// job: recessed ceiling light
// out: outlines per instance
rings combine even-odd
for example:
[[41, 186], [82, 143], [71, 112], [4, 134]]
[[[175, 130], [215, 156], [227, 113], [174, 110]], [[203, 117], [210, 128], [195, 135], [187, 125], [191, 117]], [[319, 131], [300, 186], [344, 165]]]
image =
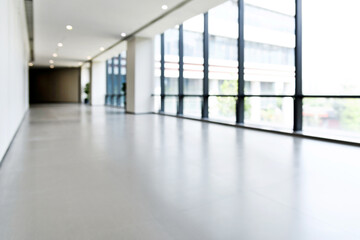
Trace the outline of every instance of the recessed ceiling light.
[[28, 66], [32, 67], [34, 65], [31, 61], [28, 65]]
[[104, 47], [100, 47], [100, 51], [104, 51], [106, 49]]
[[50, 67], [52, 70], [55, 66], [54, 65], [50, 65]]
[[164, 10], [167, 10], [168, 8], [168, 6], [166, 5], [162, 5], [162, 7], [160, 7]]
[[52, 64], [55, 62], [53, 60], [49, 60], [49, 63]]
[[91, 58], [91, 56], [88, 56], [87, 59], [90, 60]]
[[63, 45], [60, 41], [57, 45], [59, 47], [63, 47]]
[[53, 55], [52, 56], [56, 58], [57, 56], [58, 58], [58, 54], [57, 53], [53, 53]]
[[70, 31], [71, 30], [74, 28], [70, 25], [68, 25], [67, 24], [66, 29]]
[[125, 33], [121, 33], [122, 38], [123, 37], [127, 36], [127, 34]]

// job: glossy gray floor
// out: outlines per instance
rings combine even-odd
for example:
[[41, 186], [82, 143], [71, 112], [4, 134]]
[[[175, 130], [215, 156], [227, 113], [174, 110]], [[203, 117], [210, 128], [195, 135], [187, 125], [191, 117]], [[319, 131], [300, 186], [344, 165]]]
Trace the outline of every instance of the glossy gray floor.
[[116, 109], [100, 107], [91, 108], [77, 105], [47, 105], [31, 107], [0, 169], [0, 239], [8, 240], [101, 239], [186, 239], [222, 239], [273, 239], [277, 240], [302, 239], [326, 240], [335, 239], [360, 239], [360, 149], [355, 147], [243, 129], [155, 115], [127, 115]]

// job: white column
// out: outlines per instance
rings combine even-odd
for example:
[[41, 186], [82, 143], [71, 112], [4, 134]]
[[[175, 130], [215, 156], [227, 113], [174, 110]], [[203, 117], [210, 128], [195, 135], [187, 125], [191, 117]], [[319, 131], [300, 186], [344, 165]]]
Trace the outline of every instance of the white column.
[[154, 66], [154, 49], [153, 39], [151, 38], [134, 37], [128, 41], [127, 46], [127, 84], [126, 107], [126, 111], [128, 112], [137, 114], [142, 113], [149, 113], [153, 111], [153, 99], [151, 95], [153, 90]]
[[93, 61], [91, 65], [91, 95], [90, 99], [92, 107], [93, 106], [100, 105], [104, 105], [105, 103], [106, 87], [106, 62], [104, 61]]
[[89, 63], [85, 63], [81, 68], [81, 102], [84, 103], [84, 101], [87, 96], [84, 91], [87, 83], [90, 83], [90, 65]]

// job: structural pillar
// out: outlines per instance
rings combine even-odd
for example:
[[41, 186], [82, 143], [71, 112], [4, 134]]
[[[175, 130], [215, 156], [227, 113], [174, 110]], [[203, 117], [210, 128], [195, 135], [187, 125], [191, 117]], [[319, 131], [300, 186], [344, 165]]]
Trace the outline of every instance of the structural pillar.
[[153, 110], [153, 101], [152, 97], [154, 73], [154, 46], [152, 38], [134, 37], [129, 39], [127, 45], [127, 66], [126, 107], [126, 111], [130, 113], [138, 114], [145, 113], [151, 113]]
[[100, 105], [104, 105], [105, 103], [106, 87], [106, 62], [104, 61], [96, 60], [92, 60], [90, 67], [90, 86], [91, 84], [90, 91], [90, 102], [92, 106]]

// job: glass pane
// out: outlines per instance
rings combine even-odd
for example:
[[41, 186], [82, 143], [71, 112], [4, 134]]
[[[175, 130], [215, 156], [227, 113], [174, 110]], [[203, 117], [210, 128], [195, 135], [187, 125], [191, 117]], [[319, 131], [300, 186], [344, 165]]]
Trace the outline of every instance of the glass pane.
[[233, 124], [236, 120], [236, 98], [232, 97], [209, 97], [209, 118], [212, 119], [233, 122]]
[[184, 22], [183, 26], [184, 30], [184, 80], [184, 94], [203, 94], [203, 86], [202, 81], [204, 76], [203, 69], [204, 71], [203, 65], [204, 61], [203, 56], [203, 41], [204, 21], [204, 17], [202, 14], [188, 20]]
[[192, 79], [186, 78], [184, 80], [184, 93], [187, 94], [195, 94], [202, 95], [203, 93], [202, 94], [203, 83], [203, 79], [195, 78]]
[[127, 56], [126, 51], [125, 51], [121, 53], [121, 73], [125, 75], [126, 75], [126, 70], [127, 60]]
[[[247, 3], [257, 7], [262, 8], [286, 15], [295, 16], [295, 1], [283, 0], [245, 0], [245, 3]], [[283, 24], [284, 25], [287, 23], [279, 23], [279, 25]], [[260, 18], [259, 21], [263, 21]]]
[[178, 94], [178, 78], [165, 78], [164, 84], [165, 86], [165, 94]]
[[245, 124], [251, 124], [258, 125], [269, 126], [277, 128], [293, 129], [293, 99], [289, 97], [287, 98], [267, 98], [253, 97], [245, 98]]
[[178, 98], [176, 97], [165, 97], [165, 103], [164, 101], [165, 107], [164, 112], [170, 114], [177, 114], [177, 112]]
[[111, 99], [111, 105], [116, 106], [117, 104], [117, 98], [114, 94]]
[[293, 94], [295, 87], [295, 17], [294, 19], [295, 4], [295, 0], [272, 0], [268, 1], [260, 0], [245, 0], [244, 20], [245, 56], [244, 60], [245, 70], [245, 94]]
[[185, 116], [189, 116], [201, 118], [201, 113], [202, 99], [199, 97], [185, 97], [184, 100], [184, 107], [183, 111]]
[[314, 1], [303, 1], [303, 90], [304, 94], [325, 95], [360, 95], [360, 83], [359, 79], [360, 75], [358, 70], [360, 65], [360, 39], [359, 28], [360, 16], [358, 12], [359, 6], [359, 2], [350, 0], [338, 1], [312, 0]]
[[111, 98], [108, 94], [105, 99], [105, 105], [110, 105], [111, 103]]
[[[234, 79], [230, 80], [209, 80], [209, 89], [213, 91], [210, 91], [210, 94], [223, 95], [237, 95], [238, 82], [237, 79]], [[216, 88], [216, 92], [215, 90]]]
[[[127, 74], [126, 70], [127, 64], [127, 56], [126, 51], [125, 51], [121, 53], [121, 80], [120, 93], [122, 94], [126, 94], [126, 82]], [[123, 103], [124, 103], [123, 99], [122, 102]]]
[[160, 35], [156, 35], [154, 41], [154, 83], [154, 88], [153, 93], [156, 94], [161, 94], [161, 85], [160, 81], [161, 75], [161, 39]]
[[118, 75], [119, 73], [119, 61], [117, 57], [115, 58], [113, 58], [114, 73], [114, 75]]
[[209, 93], [218, 95], [223, 94], [229, 94], [233, 95], [237, 94], [238, 66], [237, 44], [238, 32], [238, 10], [237, 1], [228, 1], [214, 8], [209, 11], [209, 86]]
[[125, 105], [126, 97], [124, 96], [119, 96], [118, 99], [118, 106], [121, 107], [125, 107]]
[[360, 138], [360, 99], [346, 99], [324, 98], [305, 98], [303, 104], [303, 129], [304, 133], [317, 134], [327, 137], [338, 137], [348, 139], [352, 139], [357, 138], [358, 142]]
[[165, 41], [165, 77], [165, 94], [178, 94], [178, 88], [179, 66], [179, 30], [177, 29], [169, 29], [164, 33]]

